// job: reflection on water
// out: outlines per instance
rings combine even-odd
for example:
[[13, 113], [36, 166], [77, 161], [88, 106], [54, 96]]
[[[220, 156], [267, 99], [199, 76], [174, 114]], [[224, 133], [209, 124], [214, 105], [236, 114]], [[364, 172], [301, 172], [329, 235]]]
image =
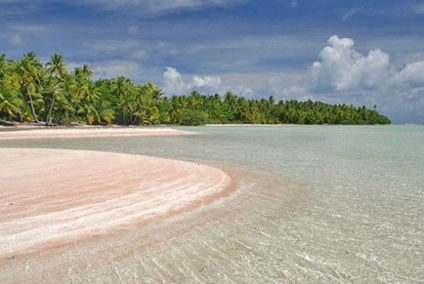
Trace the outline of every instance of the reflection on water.
[[22, 280], [85, 282], [90, 281], [155, 283], [160, 282], [237, 282], [279, 283], [284, 282], [361, 282], [424, 282], [424, 222], [422, 216], [424, 205], [424, 143], [424, 127], [364, 127], [280, 126], [276, 127], [206, 127], [193, 129], [204, 134], [194, 136], [13, 141], [1, 141], [0, 146], [84, 149], [132, 153], [205, 162], [227, 170], [239, 184], [239, 190], [233, 195], [201, 209], [152, 226], [138, 228], [115, 235], [34, 256], [31, 260], [13, 259], [7, 267], [0, 269], [0, 279], [18, 271]]

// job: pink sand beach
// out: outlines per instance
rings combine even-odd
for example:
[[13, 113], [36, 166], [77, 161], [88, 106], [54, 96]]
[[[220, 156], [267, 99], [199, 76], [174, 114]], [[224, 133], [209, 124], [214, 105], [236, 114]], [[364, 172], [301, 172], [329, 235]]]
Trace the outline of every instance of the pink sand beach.
[[[4, 280], [13, 282], [20, 279], [15, 268], [9, 265], [18, 259], [23, 267], [25, 261], [34, 260], [42, 254], [57, 250], [66, 251], [68, 246], [86, 242], [95, 242], [104, 237], [116, 235], [129, 230], [163, 222], [177, 215], [193, 211], [229, 194], [231, 181], [230, 177], [220, 169], [196, 163], [135, 155], [89, 151], [17, 148], [0, 148], [0, 182], [0, 265]], [[1, 139], [47, 138], [152, 135], [176, 135], [189, 133], [168, 129], [151, 130], [135, 129], [61, 129], [6, 132], [0, 133]], [[30, 278], [33, 273], [26, 273], [24, 277]], [[35, 270], [38, 275], [43, 272]]]

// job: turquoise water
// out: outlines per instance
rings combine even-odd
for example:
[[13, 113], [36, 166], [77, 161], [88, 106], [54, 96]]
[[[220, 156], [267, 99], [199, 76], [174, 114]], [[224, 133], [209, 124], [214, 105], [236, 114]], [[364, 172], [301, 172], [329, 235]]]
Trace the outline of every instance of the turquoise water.
[[[122, 238], [133, 242], [130, 256], [123, 256], [113, 266], [119, 276], [108, 272], [107, 265], [99, 260], [98, 269], [80, 271], [80, 280], [96, 279], [153, 282], [172, 282], [239, 283], [248, 282], [271, 283], [291, 282], [360, 283], [423, 283], [424, 277], [424, 126], [208, 126], [195, 128], [183, 128], [202, 134], [176, 137], [149, 137], [12, 141], [0, 141], [0, 147], [42, 147], [98, 150], [148, 155], [202, 162], [228, 170], [237, 182], [239, 189], [235, 194], [195, 213], [186, 215], [159, 228], [143, 228]], [[161, 232], [161, 237], [150, 237], [156, 232]], [[203, 220], [194, 218], [197, 213]]]

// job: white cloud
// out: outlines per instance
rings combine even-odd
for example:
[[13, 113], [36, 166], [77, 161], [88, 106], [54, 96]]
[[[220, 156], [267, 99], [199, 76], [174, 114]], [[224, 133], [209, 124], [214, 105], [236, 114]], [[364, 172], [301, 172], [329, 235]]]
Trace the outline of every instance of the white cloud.
[[222, 84], [222, 79], [218, 76], [199, 76], [197, 75], [192, 77], [191, 82], [186, 83], [176, 68], [172, 67], [166, 67], [166, 70], [163, 74], [163, 84], [164, 92], [169, 95], [180, 95], [185, 94], [193, 90], [211, 92], [216, 92], [221, 88]]
[[421, 112], [424, 105], [424, 60], [410, 62], [402, 67], [398, 67], [390, 61], [390, 55], [379, 49], [370, 50], [366, 55], [355, 50], [353, 40], [349, 38], [341, 38], [335, 35], [329, 38], [328, 43], [319, 54], [320, 60], [313, 62], [309, 68], [302, 73], [288, 75], [284, 74], [270, 78], [268, 85], [271, 94], [280, 99], [287, 99], [291, 98], [300, 99], [309, 98], [319, 100], [363, 104], [372, 103], [382, 104], [382, 110], [391, 113], [410, 111]]
[[173, 67], [166, 67], [166, 70], [163, 74], [163, 89], [165, 94], [169, 96], [174, 95], [183, 95], [195, 90], [205, 94], [211, 95], [216, 93], [223, 94], [228, 91], [235, 93], [242, 96], [249, 97], [253, 96], [254, 93], [252, 89], [246, 87], [241, 85], [235, 85], [225, 84], [220, 76], [202, 76], [196, 75], [191, 78], [190, 82], [186, 82], [180, 73]]
[[191, 89], [202, 88], [206, 87], [207, 88], [217, 89], [221, 86], [222, 82], [222, 79], [218, 76], [212, 77], [214, 76], [202, 76], [204, 77], [198, 76], [194, 76], [192, 80], [192, 83], [188, 84], [188, 88]]
[[424, 61], [417, 61], [419, 62], [408, 63], [395, 77], [393, 81], [396, 83], [407, 84], [413, 86], [418, 86], [416, 87], [424, 86]]
[[321, 61], [314, 62], [309, 72], [309, 78], [315, 91], [328, 91], [328, 89], [332, 89], [336, 91], [351, 91], [365, 88], [368, 89], [378, 88], [382, 85], [386, 84], [392, 73], [392, 67], [390, 64], [390, 56], [379, 49], [371, 50], [366, 57], [354, 49], [354, 40], [347, 38], [340, 38], [336, 35], [329, 38], [328, 45], [321, 51], [320, 55]]
[[183, 94], [186, 90], [186, 85], [181, 75], [175, 68], [171, 67], [166, 67], [166, 71], [163, 74], [163, 88], [165, 93], [169, 95], [176, 95]]

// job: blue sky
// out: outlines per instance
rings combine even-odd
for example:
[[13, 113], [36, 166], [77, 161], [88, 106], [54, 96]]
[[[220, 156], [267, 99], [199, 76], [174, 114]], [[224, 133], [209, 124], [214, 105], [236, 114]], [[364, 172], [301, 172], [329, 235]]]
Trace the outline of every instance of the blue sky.
[[53, 52], [63, 54], [70, 69], [83, 64], [89, 64], [95, 72], [95, 78], [110, 78], [123, 75], [138, 83], [153, 81], [163, 89], [167, 95], [186, 94], [195, 89], [207, 94], [232, 92], [252, 98], [273, 96], [277, 99], [310, 99], [333, 103], [349, 103], [371, 107], [376, 104], [379, 111], [387, 115], [396, 123], [424, 123], [424, 0], [395, 1], [381, 0], [354, 1], [350, 0], [203, 0], [79, 0], [69, 1], [47, 0], [0, 0], [0, 52], [15, 59], [30, 51], [34, 51], [45, 62]]

